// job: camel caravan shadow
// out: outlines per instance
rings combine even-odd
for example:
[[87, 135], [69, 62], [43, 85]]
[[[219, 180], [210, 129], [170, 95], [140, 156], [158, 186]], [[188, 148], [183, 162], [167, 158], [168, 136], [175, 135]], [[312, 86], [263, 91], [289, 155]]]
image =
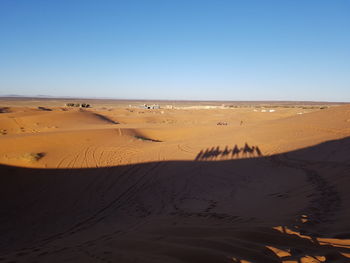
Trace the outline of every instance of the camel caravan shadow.
[[259, 147], [260, 146], [251, 146], [250, 147], [248, 143], [245, 143], [243, 147], [238, 147], [237, 143], [231, 148], [228, 146], [221, 150], [220, 146], [204, 149], [206, 150], [201, 150], [197, 155], [195, 159], [195, 161], [211, 160], [226, 159], [231, 159], [248, 158], [259, 157], [263, 156], [262, 152]]

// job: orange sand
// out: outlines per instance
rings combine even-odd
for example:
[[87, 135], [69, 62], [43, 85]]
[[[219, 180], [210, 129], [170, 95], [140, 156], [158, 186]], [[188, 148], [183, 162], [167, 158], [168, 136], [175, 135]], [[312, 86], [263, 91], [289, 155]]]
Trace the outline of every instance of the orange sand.
[[4, 113], [0, 113], [0, 214], [0, 262], [276, 262], [350, 262], [350, 195], [349, 191], [350, 137], [350, 106], [339, 106], [326, 109], [274, 108], [276, 112], [262, 112], [254, 107], [217, 109], [170, 109], [148, 110], [123, 107], [82, 109], [48, 106], [46, 110], [32, 107], [8, 107]]

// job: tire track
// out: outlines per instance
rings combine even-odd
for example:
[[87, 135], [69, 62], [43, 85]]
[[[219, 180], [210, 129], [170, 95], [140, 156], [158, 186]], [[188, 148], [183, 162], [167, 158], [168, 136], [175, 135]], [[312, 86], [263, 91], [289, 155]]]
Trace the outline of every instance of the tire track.
[[[126, 201], [127, 204], [130, 198], [136, 194], [138, 190], [148, 183], [145, 179], [150, 173], [157, 169], [159, 165], [150, 165], [149, 169], [148, 169], [141, 174], [144, 174], [137, 179], [137, 180], [111, 200], [106, 204], [90, 215], [76, 223], [73, 226], [62, 232], [45, 238], [40, 241], [46, 245], [58, 239], [62, 239], [64, 237], [70, 236], [79, 232], [90, 228], [97, 224], [116, 211], [123, 205], [119, 202], [122, 200]], [[109, 188], [112, 189], [116, 185], [118, 185], [119, 181], [123, 178], [127, 178], [132, 174], [138, 174], [140, 167], [136, 166], [127, 170], [123, 173], [122, 177], [118, 178]]]
[[70, 157], [70, 153], [69, 155], [64, 156], [59, 162], [57, 165], [57, 169], [61, 168], [61, 165]]
[[[178, 146], [177, 144], [178, 148], [180, 151], [192, 154], [195, 153], [191, 150], [188, 150], [192, 148], [188, 147], [190, 146], [178, 144]], [[190, 148], [188, 149], [185, 148]]]

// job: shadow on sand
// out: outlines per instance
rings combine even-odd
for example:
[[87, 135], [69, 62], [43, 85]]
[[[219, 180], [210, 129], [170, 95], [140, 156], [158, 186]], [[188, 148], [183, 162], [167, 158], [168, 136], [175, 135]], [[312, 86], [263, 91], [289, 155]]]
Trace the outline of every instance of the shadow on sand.
[[[349, 192], [350, 180], [348, 176], [349, 168], [350, 138], [331, 141], [311, 147], [273, 156], [263, 156], [259, 147], [246, 144], [242, 147], [209, 148], [198, 153], [195, 161], [165, 161], [112, 167], [81, 169], [32, 169], [0, 165], [0, 262], [97, 262], [247, 262], [281, 262], [286, 261], [303, 262], [305, 257], [316, 262], [349, 262], [350, 246], [341, 241], [350, 237], [346, 215], [350, 213]], [[242, 156], [246, 153], [247, 159], [221, 160], [214, 162], [208, 160]], [[327, 243], [325, 238], [336, 238], [337, 246]]]
[[208, 148], [205, 150], [201, 150], [197, 155], [194, 161], [207, 160], [229, 159], [242, 158], [246, 158], [259, 157], [263, 156], [262, 152], [258, 146], [251, 146], [247, 143], [242, 147], [240, 147], [236, 144], [231, 148], [228, 146], [221, 150], [219, 146], [216, 147]]

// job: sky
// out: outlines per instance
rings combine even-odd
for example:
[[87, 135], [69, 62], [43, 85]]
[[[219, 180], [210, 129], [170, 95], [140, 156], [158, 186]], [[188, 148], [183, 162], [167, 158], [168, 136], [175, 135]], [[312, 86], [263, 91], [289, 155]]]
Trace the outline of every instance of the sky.
[[38, 95], [132, 99], [199, 100], [296, 100], [319, 101], [350, 101], [350, 0], [344, 0], [195, 0], [125, 0], [121, 1], [58, 0], [54, 1], [40, 0], [0, 0], [0, 96], [11, 94], [33, 96]]

